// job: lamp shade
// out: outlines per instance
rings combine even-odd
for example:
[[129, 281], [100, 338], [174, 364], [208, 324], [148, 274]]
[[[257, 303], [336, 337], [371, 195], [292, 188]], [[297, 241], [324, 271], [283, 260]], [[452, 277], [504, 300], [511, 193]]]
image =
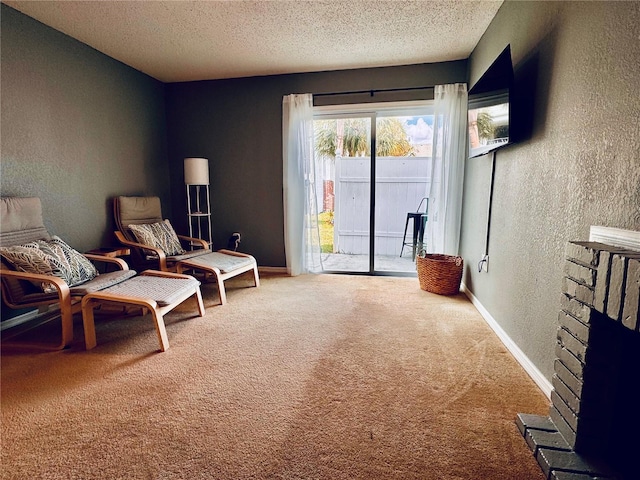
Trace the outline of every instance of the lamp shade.
[[185, 184], [190, 185], [209, 185], [209, 176], [208, 159], [204, 158], [184, 158], [184, 168]]

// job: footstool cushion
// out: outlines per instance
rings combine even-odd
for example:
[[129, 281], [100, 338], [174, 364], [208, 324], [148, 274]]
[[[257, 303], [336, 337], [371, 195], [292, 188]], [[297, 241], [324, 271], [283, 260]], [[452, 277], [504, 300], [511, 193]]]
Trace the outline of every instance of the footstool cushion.
[[145, 275], [131, 278], [125, 281], [102, 290], [101, 293], [106, 293], [115, 297], [133, 297], [154, 300], [159, 306], [166, 306], [172, 304], [189, 292], [193, 292], [195, 288], [199, 286], [200, 282], [194, 278], [174, 278], [158, 277]]
[[255, 260], [253, 257], [235, 256], [218, 252], [213, 252], [191, 258], [180, 262], [185, 265], [208, 268], [214, 267], [219, 269], [221, 273], [225, 274], [244, 267], [249, 267], [255, 265]]

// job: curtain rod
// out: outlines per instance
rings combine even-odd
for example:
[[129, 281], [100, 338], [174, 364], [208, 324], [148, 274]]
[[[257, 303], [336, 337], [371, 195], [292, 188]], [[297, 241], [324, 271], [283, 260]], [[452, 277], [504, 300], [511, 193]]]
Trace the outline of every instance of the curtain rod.
[[368, 93], [373, 97], [375, 93], [394, 92], [403, 91], [426, 90], [434, 90], [435, 87], [431, 86], [424, 86], [422, 87], [393, 88], [385, 89], [356, 90], [352, 91], [338, 92], [323, 93], [313, 94], [314, 97], [331, 96], [343, 95], [364, 94]]

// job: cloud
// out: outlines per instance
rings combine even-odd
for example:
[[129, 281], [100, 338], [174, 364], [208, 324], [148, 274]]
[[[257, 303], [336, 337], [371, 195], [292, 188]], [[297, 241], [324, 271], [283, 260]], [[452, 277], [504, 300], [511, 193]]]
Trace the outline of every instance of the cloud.
[[431, 143], [433, 134], [433, 130], [431, 126], [427, 124], [423, 118], [419, 117], [415, 124], [406, 124], [405, 129], [410, 138], [410, 142], [414, 144], [418, 144]]

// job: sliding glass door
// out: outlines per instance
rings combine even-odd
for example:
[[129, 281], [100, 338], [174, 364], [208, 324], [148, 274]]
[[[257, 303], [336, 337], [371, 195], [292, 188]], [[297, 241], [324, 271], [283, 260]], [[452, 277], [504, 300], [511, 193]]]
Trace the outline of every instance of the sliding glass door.
[[370, 259], [371, 197], [371, 182], [372, 162], [371, 153], [373, 117], [369, 115], [359, 115], [345, 116], [339, 115], [325, 115], [314, 121], [316, 164], [323, 182], [317, 182], [318, 196], [322, 199], [319, 203], [319, 219], [323, 270], [330, 271], [363, 273], [371, 271]]
[[407, 112], [378, 112], [377, 121], [375, 180], [375, 219], [374, 260], [376, 271], [403, 273], [415, 272], [415, 256], [421, 250], [424, 230], [428, 218], [426, 198], [430, 179], [431, 157], [431, 137], [433, 117], [427, 110], [414, 109]]
[[415, 275], [414, 251], [420, 251], [420, 229], [428, 219], [424, 198], [428, 189], [431, 154], [431, 127], [433, 119], [430, 108], [423, 103], [419, 106], [352, 106], [336, 111], [318, 111], [314, 121], [316, 162], [321, 180], [316, 186], [319, 209], [319, 220], [322, 250], [322, 270], [328, 272]]

